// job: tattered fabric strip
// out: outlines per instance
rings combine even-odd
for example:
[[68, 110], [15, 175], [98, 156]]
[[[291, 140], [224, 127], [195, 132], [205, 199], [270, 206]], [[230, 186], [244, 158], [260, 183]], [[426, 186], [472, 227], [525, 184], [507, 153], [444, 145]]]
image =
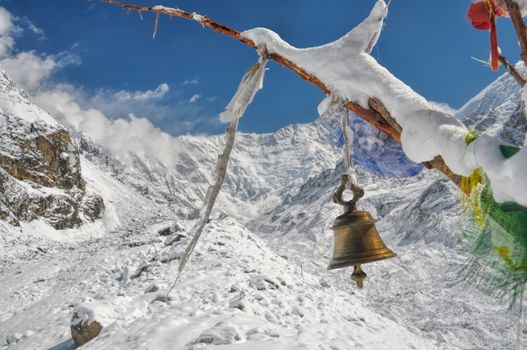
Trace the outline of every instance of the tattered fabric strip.
[[178, 274], [173, 284], [167, 293], [167, 300], [170, 293], [176, 284], [192, 253], [211, 215], [215, 202], [220, 191], [225, 178], [230, 155], [234, 145], [238, 122], [245, 112], [248, 106], [252, 101], [255, 95], [263, 86], [263, 81], [267, 59], [261, 54], [259, 61], [245, 73], [234, 96], [226, 108], [224, 112], [219, 115], [222, 122], [229, 122], [230, 126], [226, 131], [226, 142], [224, 150], [219, 156], [216, 165], [214, 182], [209, 186], [200, 215], [201, 219], [196, 225], [194, 229], [195, 232], [193, 237], [182, 256], [178, 268]]

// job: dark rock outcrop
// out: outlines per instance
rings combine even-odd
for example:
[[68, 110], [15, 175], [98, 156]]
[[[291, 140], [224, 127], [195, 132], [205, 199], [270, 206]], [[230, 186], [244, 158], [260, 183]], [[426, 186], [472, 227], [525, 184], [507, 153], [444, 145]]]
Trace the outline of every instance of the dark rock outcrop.
[[92, 221], [103, 216], [105, 206], [101, 197], [94, 194], [86, 195], [86, 186], [81, 174], [80, 154], [78, 148], [73, 142], [69, 132], [54, 122], [49, 115], [33, 104], [25, 93], [14, 85], [5, 74], [0, 74], [0, 96], [3, 100], [0, 104], [0, 219], [12, 225], [19, 225], [21, 221], [30, 221], [41, 218], [56, 229], [72, 228], [80, 224], [83, 220]]

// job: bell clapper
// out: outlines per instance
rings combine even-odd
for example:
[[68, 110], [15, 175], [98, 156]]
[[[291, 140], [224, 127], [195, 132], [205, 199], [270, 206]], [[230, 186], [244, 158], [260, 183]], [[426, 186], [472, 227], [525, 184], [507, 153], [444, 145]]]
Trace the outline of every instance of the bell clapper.
[[351, 279], [356, 283], [358, 288], [361, 289], [362, 289], [364, 285], [364, 281], [368, 275], [362, 270], [361, 265], [354, 265], [354, 270], [351, 276]]

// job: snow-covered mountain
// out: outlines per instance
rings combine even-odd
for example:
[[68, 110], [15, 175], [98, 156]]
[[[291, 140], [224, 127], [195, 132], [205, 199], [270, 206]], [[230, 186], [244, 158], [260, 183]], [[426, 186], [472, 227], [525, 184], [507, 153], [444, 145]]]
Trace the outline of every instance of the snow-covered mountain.
[[[77, 178], [87, 196], [102, 199], [104, 209], [95, 220], [79, 220], [64, 230], [56, 230], [51, 215], [17, 216], [16, 221], [0, 220], [0, 292], [0, 349], [73, 349], [69, 325], [73, 310], [88, 310], [104, 327], [100, 335], [82, 347], [88, 349], [490, 349], [514, 349], [516, 342], [516, 312], [459, 280], [458, 273], [467, 256], [458, 246], [462, 222], [459, 191], [438, 173], [427, 171], [412, 179], [383, 179], [358, 169], [358, 175], [367, 195], [358, 205], [379, 219], [377, 227], [386, 243], [399, 254], [396, 258], [363, 266], [369, 275], [364, 289], [358, 290], [351, 281], [349, 269], [326, 271], [333, 245], [332, 222], [341, 210], [329, 199], [344, 170], [339, 149], [334, 145], [334, 132], [317, 122], [309, 124], [291, 125], [271, 134], [239, 134], [229, 167], [229, 173], [214, 216], [168, 303], [161, 302], [175, 275], [178, 263], [212, 174], [216, 157], [222, 146], [223, 136], [184, 136], [171, 139], [173, 159], [172, 164], [141, 154], [114, 155], [80, 134], [67, 146], [70, 164], [81, 173]], [[504, 75], [456, 113], [459, 118], [481, 130], [488, 128], [510, 141], [521, 142], [524, 133], [515, 131], [512, 125], [525, 125], [517, 84]], [[1, 142], [19, 140], [13, 135], [32, 135], [25, 128], [40, 125], [35, 135], [48, 135], [52, 129], [71, 136], [4, 76], [10, 88], [0, 91], [5, 127], [22, 131], [0, 133]], [[58, 196], [68, 195], [68, 190], [55, 183], [35, 183], [34, 178], [18, 178], [10, 175], [17, 186]], [[13, 200], [13, 192], [0, 192], [0, 203]], [[1, 154], [15, 154], [16, 147], [4, 147]], [[41, 150], [38, 164], [49, 165]], [[21, 105], [25, 107], [8, 109], [5, 105]]]
[[0, 73], [0, 219], [12, 225], [20, 226], [22, 222], [28, 222], [40, 218], [56, 229], [72, 228], [86, 221], [93, 221], [101, 217], [105, 206], [101, 197], [87, 190], [81, 173], [79, 153], [72, 141], [70, 134], [45, 112], [33, 104], [25, 93], [17, 88], [4, 72]]
[[[262, 211], [272, 208], [280, 201], [285, 193], [296, 190], [308, 179], [329, 168], [333, 168], [339, 156], [332, 139], [334, 135], [317, 123], [288, 126], [272, 134], [239, 134], [229, 166], [231, 176], [227, 176], [218, 207], [243, 221], [258, 217]], [[224, 140], [223, 134], [218, 136], [180, 136], [171, 140], [170, 152], [173, 156], [173, 165], [168, 165], [151, 155], [126, 153], [113, 160], [114, 174], [153, 200], [170, 204], [180, 217], [192, 219], [197, 215], [196, 211], [204, 196], [208, 185], [212, 178], [216, 155], [221, 154]], [[110, 155], [87, 139], [82, 139], [80, 145], [85, 157], [98, 164], [105, 163]], [[243, 208], [243, 213], [238, 209]]]
[[[483, 131], [487, 134], [492, 135], [497, 135], [504, 141], [522, 146], [527, 132], [527, 125], [525, 121], [524, 107], [521, 97], [521, 90], [515, 80], [511, 75], [506, 74], [501, 76], [469, 101], [456, 113], [455, 117], [464, 122], [467, 126], [472, 127], [477, 131]], [[526, 70], [523, 64], [518, 64], [517, 68], [525, 76]]]

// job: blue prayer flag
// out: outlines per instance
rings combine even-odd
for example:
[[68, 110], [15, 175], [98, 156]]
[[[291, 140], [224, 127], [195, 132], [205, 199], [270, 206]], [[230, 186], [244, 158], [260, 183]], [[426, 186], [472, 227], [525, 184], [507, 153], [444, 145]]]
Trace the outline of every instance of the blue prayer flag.
[[[364, 121], [353, 113], [349, 113], [350, 126], [354, 134], [352, 149], [352, 160], [355, 165], [360, 166], [373, 173], [385, 177], [410, 177], [418, 175], [423, 168], [423, 165], [415, 163], [408, 159], [404, 153], [401, 144], [394, 140], [384, 133], [378, 130]], [[345, 142], [344, 137], [341, 129], [339, 129], [337, 135], [337, 145], [342, 146]]]

